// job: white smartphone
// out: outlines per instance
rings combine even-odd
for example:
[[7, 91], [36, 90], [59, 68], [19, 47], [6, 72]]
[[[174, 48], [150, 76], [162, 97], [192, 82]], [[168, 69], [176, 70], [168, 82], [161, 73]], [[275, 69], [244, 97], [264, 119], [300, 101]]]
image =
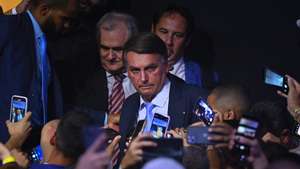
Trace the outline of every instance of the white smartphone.
[[170, 118], [171, 117], [163, 115], [156, 113], [155, 113], [151, 124], [150, 131], [151, 135], [155, 138], [160, 138], [165, 137], [169, 124]]
[[26, 97], [17, 95], [13, 95], [11, 98], [10, 116], [10, 121], [13, 122], [17, 122], [23, 119], [27, 111], [28, 99]]

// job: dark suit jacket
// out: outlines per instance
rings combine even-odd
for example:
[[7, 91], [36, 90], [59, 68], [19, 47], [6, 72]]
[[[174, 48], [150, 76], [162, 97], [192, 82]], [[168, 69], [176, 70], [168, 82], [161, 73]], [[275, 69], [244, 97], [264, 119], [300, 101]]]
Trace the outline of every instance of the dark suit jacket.
[[[186, 127], [197, 120], [195, 115], [192, 113], [195, 104], [197, 100], [200, 96], [206, 100], [207, 95], [206, 91], [200, 88], [194, 86], [188, 85], [178, 78], [173, 76], [168, 76], [171, 83], [169, 98], [168, 114], [170, 117], [169, 130], [176, 128]], [[125, 139], [135, 126], [137, 122], [139, 106], [140, 106], [140, 96], [137, 92], [126, 99], [124, 103], [121, 115], [120, 122], [120, 126], [121, 140], [120, 147], [122, 151], [125, 146]]]
[[107, 82], [106, 73], [104, 69], [100, 68], [88, 79], [85, 86], [83, 90], [79, 92], [79, 93], [76, 100], [76, 104], [80, 106], [96, 110], [97, 111], [102, 111], [107, 112], [108, 106], [108, 93]]
[[[43, 118], [41, 98], [41, 90], [37, 85], [41, 83], [37, 78], [40, 73], [38, 70], [37, 65], [35, 43], [33, 27], [29, 16], [26, 12], [22, 14], [13, 16], [0, 16], [0, 29], [1, 27], [0, 36], [0, 141], [5, 141], [7, 138], [7, 130], [4, 121], [9, 119], [10, 102], [12, 95], [17, 95], [26, 96], [28, 99], [28, 111], [32, 111], [32, 124], [39, 126], [43, 124]], [[48, 97], [48, 119], [60, 116], [62, 112], [62, 99], [59, 85], [57, 82], [53, 67], [51, 67], [51, 76], [49, 80]]]

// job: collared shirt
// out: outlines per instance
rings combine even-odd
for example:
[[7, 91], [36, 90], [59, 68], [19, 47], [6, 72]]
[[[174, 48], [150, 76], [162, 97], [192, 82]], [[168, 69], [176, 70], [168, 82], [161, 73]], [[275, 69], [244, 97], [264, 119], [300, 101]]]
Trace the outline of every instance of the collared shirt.
[[173, 65], [173, 69], [169, 72], [172, 73], [174, 75], [175, 75], [180, 78], [184, 80], [184, 81], [186, 80], [185, 73], [185, 65], [183, 57], [182, 57]]
[[[130, 81], [130, 80], [127, 75], [127, 73], [122, 73], [126, 76], [125, 77], [123, 80], [122, 85], [124, 90], [125, 98], [126, 98], [137, 91], [135, 89], [134, 87]], [[107, 83], [108, 93], [108, 99], [110, 95], [111, 95], [113, 86], [115, 82], [115, 77], [114, 79], [113, 75], [108, 72], [106, 72]]]
[[[168, 79], [165, 82], [163, 87], [159, 93], [155, 96], [151, 102], [155, 106], [152, 111], [154, 115], [154, 113], [158, 113], [162, 115], [168, 115], [168, 114], [169, 96], [171, 83], [170, 82]], [[138, 121], [140, 120], [144, 120], [146, 116], [146, 110], [145, 103], [147, 103], [140, 95], [140, 106], [138, 116]]]

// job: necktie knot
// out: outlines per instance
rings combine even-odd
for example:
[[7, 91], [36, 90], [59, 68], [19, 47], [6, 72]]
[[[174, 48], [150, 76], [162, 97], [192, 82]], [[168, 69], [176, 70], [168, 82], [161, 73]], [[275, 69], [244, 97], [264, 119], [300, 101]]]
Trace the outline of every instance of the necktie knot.
[[147, 114], [152, 113], [152, 111], [155, 106], [154, 104], [150, 103], [145, 103], [146, 112]]
[[126, 76], [123, 74], [122, 73], [114, 75], [114, 79], [118, 82], [122, 82], [123, 80]]

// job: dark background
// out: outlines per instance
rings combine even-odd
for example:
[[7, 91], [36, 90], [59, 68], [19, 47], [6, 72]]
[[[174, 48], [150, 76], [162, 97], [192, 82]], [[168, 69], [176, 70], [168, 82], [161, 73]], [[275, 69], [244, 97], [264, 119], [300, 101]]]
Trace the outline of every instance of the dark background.
[[[283, 1], [279, 0], [250, 0], [252, 1], [230, 0], [225, 1], [219, 0], [153, 0], [149, 1], [141, 0], [103, 0], [105, 8], [101, 8], [99, 16], [94, 17], [97, 21], [103, 13], [113, 10], [127, 12], [136, 17], [141, 31], [150, 31], [152, 17], [154, 12], [170, 3], [176, 3], [184, 6], [188, 8], [194, 16], [197, 27], [190, 45], [185, 55], [198, 61], [204, 70], [216, 70], [219, 74], [221, 83], [238, 83], [248, 88], [253, 101], [258, 101], [267, 99], [285, 101], [277, 95], [273, 87], [267, 86], [263, 83], [263, 70], [266, 65], [282, 74], [288, 74], [294, 77], [300, 81], [299, 57], [300, 55], [300, 29], [297, 28], [296, 21], [300, 16], [300, 1], [294, 0]], [[64, 91], [69, 98], [73, 98], [72, 94], [75, 93], [69, 88], [76, 80], [84, 83], [83, 77], [87, 76], [76, 72], [84, 72], [93, 67], [88, 64], [84, 64], [88, 59], [94, 64], [100, 65], [97, 52], [94, 59], [98, 61], [93, 61], [85, 56], [90, 55], [73, 49], [81, 49], [82, 46], [89, 47], [88, 43], [81, 42], [69, 49], [66, 46], [63, 40], [55, 49], [64, 48], [57, 51], [66, 53], [66, 56], [62, 55], [65, 59], [56, 58], [58, 70]], [[78, 40], [87, 39], [87, 41], [93, 39], [94, 35], [89, 38], [84, 35], [79, 35], [77, 40], [69, 40], [72, 44]], [[89, 26], [93, 29], [94, 26]]]
[[150, 30], [152, 13], [159, 8], [169, 3], [175, 3], [180, 4], [190, 9], [195, 18], [197, 30], [192, 41], [191, 48], [188, 52], [190, 57], [200, 60], [202, 66], [209, 67], [213, 67], [218, 71], [222, 83], [238, 83], [243, 85], [248, 88], [253, 99], [258, 100], [269, 99], [276, 100], [280, 98], [275, 94], [275, 88], [264, 85], [263, 80], [263, 67], [267, 66], [283, 74], [289, 74], [300, 80], [299, 58], [300, 54], [300, 30], [296, 25], [296, 19], [300, 17], [300, 1], [292, 0], [287, 1], [273, 0], [253, 0], [249, 1], [231, 0], [224, 1], [218, 0], [153, 0], [149, 1], [131, 0], [130, 4], [129, 12], [137, 18], [140, 27], [142, 31]]

